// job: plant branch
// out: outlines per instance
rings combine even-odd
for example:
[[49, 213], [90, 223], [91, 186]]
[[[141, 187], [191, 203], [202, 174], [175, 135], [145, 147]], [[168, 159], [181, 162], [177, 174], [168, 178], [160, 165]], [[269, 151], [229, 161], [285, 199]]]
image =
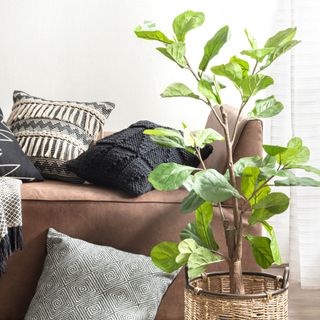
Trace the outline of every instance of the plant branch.
[[[232, 140], [232, 145], [235, 141], [235, 138], [238, 127], [240, 117], [243, 110], [246, 105], [250, 99], [252, 95], [251, 95], [245, 100], [244, 101], [242, 96], [242, 102], [237, 116], [235, 125], [234, 130], [233, 132], [231, 142]], [[252, 74], [253, 75], [259, 72], [260, 71], [256, 72], [256, 68], [257, 69], [259, 63], [257, 60], [256, 62], [253, 69]]]
[[[232, 142], [230, 137], [230, 133], [228, 123], [228, 114], [224, 111], [223, 106], [220, 106], [220, 111], [223, 119], [225, 138], [227, 153], [228, 164], [230, 179], [231, 185], [235, 188], [237, 188], [236, 181], [236, 179], [233, 166]], [[237, 229], [239, 221], [238, 208], [238, 199], [234, 197], [233, 199], [234, 203], [234, 224]]]
[[204, 170], [206, 170], [206, 167], [202, 157], [200, 148], [199, 147], [195, 147], [195, 148], [197, 155], [198, 158]]
[[221, 125], [224, 130], [225, 130], [225, 125], [223, 121], [222, 119], [221, 121], [221, 119], [216, 111], [209, 100], [208, 98], [207, 101], [208, 99], [207, 104], [210, 108], [212, 112], [218, 121], [220, 125]]
[[[206, 99], [206, 100], [200, 97], [199, 100], [200, 100], [207, 104], [210, 108], [216, 118], [221, 126], [224, 128], [224, 125], [221, 119], [212, 105], [212, 104], [209, 99]], [[197, 81], [198, 83], [200, 80], [200, 78], [193, 69], [185, 55], [184, 57], [186, 62], [187, 68], [192, 74]], [[202, 74], [201, 72], [201, 76], [202, 78]]]
[[257, 67], [259, 63], [256, 59], [256, 62], [253, 69], [252, 74], [253, 75], [254, 75]]
[[247, 103], [248, 100], [244, 102], [243, 101], [239, 109], [236, 120], [234, 129], [233, 131], [231, 140], [232, 144], [235, 142], [235, 138], [238, 127], [239, 122], [241, 114], [244, 108]]
[[225, 216], [223, 210], [221, 203], [219, 201], [218, 206], [219, 210], [223, 225], [226, 230], [229, 225], [229, 222]]
[[273, 175], [270, 177], [265, 181], [256, 189], [255, 190], [249, 198], [249, 199], [246, 200], [247, 202], [243, 209], [241, 209], [245, 212], [244, 213], [249, 209], [248, 206], [250, 207], [250, 202], [261, 189], [265, 187], [268, 183], [270, 181], [276, 176], [274, 175]]
[[212, 250], [211, 251], [215, 254], [221, 256], [223, 258], [227, 261], [228, 261], [231, 259], [220, 252]]
[[200, 79], [196, 73], [195, 73], [190, 64], [187, 58], [186, 57], [185, 55], [184, 57], [186, 62], [187, 68], [192, 74], [198, 82]]
[[273, 175], [270, 177], [265, 181], [261, 184], [262, 185], [258, 187], [249, 198], [248, 201], [249, 203], [259, 191], [268, 184], [268, 182], [274, 178], [275, 176]]

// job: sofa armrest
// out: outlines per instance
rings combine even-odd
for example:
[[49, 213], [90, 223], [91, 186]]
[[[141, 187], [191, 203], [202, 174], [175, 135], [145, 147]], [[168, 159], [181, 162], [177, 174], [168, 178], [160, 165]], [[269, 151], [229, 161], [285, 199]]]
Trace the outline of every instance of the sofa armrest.
[[261, 120], [256, 119], [252, 120], [248, 120], [243, 129], [233, 153], [235, 163], [238, 160], [243, 157], [258, 156], [262, 157], [263, 153], [263, 123]]

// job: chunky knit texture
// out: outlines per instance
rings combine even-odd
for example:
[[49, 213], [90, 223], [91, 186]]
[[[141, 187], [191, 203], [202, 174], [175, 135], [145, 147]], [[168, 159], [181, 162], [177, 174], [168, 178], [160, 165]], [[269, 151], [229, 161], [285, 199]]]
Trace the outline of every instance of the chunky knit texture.
[[[152, 141], [149, 136], [142, 133], [146, 129], [153, 129], [161, 126], [148, 121], [140, 121], [127, 128], [112, 135], [99, 140], [96, 145], [85, 152], [75, 159], [67, 162], [67, 168], [85, 180], [95, 184], [122, 190], [131, 195], [137, 196], [153, 189], [147, 178], [149, 173], [158, 165], [165, 162], [173, 162], [185, 165], [197, 167], [200, 164], [198, 158], [192, 154], [182, 149], [176, 148], [164, 148], [159, 146]], [[211, 145], [207, 145], [201, 152], [204, 159], [208, 157], [213, 149]]]

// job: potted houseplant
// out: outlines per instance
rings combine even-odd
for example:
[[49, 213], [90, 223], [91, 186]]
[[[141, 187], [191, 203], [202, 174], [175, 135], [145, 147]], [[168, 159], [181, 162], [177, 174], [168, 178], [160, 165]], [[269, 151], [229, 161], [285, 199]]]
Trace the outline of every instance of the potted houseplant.
[[[183, 266], [187, 267], [187, 279], [185, 317], [191, 319], [287, 319], [287, 272], [282, 279], [263, 274], [243, 273], [241, 265], [243, 241], [249, 241], [257, 264], [265, 269], [273, 264], [282, 264], [274, 229], [268, 222], [269, 218], [286, 210], [289, 205], [289, 199], [286, 194], [271, 189], [271, 186], [320, 186], [320, 181], [307, 177], [296, 176], [296, 171], [306, 171], [320, 175], [320, 170], [305, 164], [309, 159], [309, 150], [298, 137], [292, 138], [286, 146], [264, 145], [265, 157], [247, 157], [234, 162], [232, 150], [239, 121], [247, 106], [251, 109], [247, 116], [251, 118], [267, 118], [275, 116], [283, 110], [283, 105], [273, 96], [257, 100], [250, 106], [251, 100], [255, 95], [273, 84], [273, 79], [264, 72], [277, 58], [297, 45], [299, 41], [295, 40], [296, 28], [290, 28], [280, 31], [268, 39], [263, 47], [259, 47], [256, 40], [245, 30], [249, 48], [241, 52], [242, 57], [234, 56], [224, 64], [214, 65], [214, 58], [229, 39], [230, 33], [228, 25], [223, 27], [205, 44], [203, 56], [197, 69], [192, 68], [186, 56], [186, 34], [191, 30], [202, 25], [205, 19], [204, 14], [200, 12], [186, 11], [175, 18], [173, 22], [174, 37], [170, 38], [156, 28], [155, 24], [148, 21], [135, 29], [135, 34], [140, 38], [158, 41], [163, 45], [155, 49], [194, 76], [198, 93], [182, 83], [174, 83], [168, 86], [160, 96], [165, 97], [186, 97], [197, 100], [207, 105], [223, 129], [223, 136], [212, 129], [204, 129], [191, 132], [184, 123], [182, 131], [159, 128], [144, 131], [154, 142], [162, 146], [184, 148], [198, 157], [201, 165], [198, 169], [174, 163], [162, 163], [149, 174], [149, 180], [156, 190], [172, 190], [184, 187], [189, 191], [188, 195], [181, 204], [181, 211], [186, 213], [195, 211], [195, 221], [191, 223], [180, 233], [181, 243], [163, 242], [152, 248], [151, 255], [154, 264], [164, 271], [171, 272]], [[206, 168], [200, 150], [208, 143], [213, 143], [218, 140], [224, 140], [228, 156], [228, 169], [223, 175], [212, 168]], [[228, 127], [228, 114], [223, 105], [221, 92], [224, 87], [220, 80], [225, 77], [240, 94], [239, 114], [233, 131]], [[213, 204], [218, 209], [224, 230], [228, 252], [220, 252], [211, 227], [213, 212]], [[229, 269], [227, 274], [209, 274], [212, 290], [207, 275], [201, 276], [211, 264], [218, 263], [223, 260], [228, 263]], [[250, 225], [260, 224], [265, 228], [267, 236], [258, 236], [248, 233], [243, 226], [243, 217], [248, 214]], [[233, 217], [230, 221], [225, 217], [221, 203], [230, 199], [232, 200]], [[226, 281], [226, 289], [221, 285], [221, 281]]]

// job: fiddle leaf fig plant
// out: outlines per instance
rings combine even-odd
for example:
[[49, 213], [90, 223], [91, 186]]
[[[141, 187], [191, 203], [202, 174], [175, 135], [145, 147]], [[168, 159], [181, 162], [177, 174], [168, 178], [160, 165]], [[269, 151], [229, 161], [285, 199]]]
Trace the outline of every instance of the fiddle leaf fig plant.
[[[188, 194], [181, 204], [181, 213], [195, 212], [195, 219], [180, 232], [180, 242], [163, 242], [155, 246], [151, 252], [153, 263], [164, 271], [171, 272], [187, 264], [189, 278], [199, 277], [211, 264], [227, 261], [229, 268], [231, 293], [244, 294], [241, 263], [243, 242], [248, 240], [257, 264], [263, 268], [267, 268], [274, 264], [281, 264], [281, 257], [274, 230], [268, 221], [272, 216], [283, 213], [289, 207], [289, 199], [286, 194], [273, 190], [270, 186], [320, 186], [320, 181], [310, 177], [296, 176], [296, 171], [304, 171], [320, 176], [320, 170], [306, 164], [310, 155], [309, 150], [298, 137], [292, 138], [286, 146], [264, 145], [265, 156], [243, 157], [235, 163], [232, 152], [240, 119], [247, 106], [251, 108], [247, 114], [247, 118], [270, 118], [280, 113], [284, 106], [274, 95], [251, 102], [257, 94], [275, 83], [270, 76], [263, 73], [273, 62], [300, 42], [295, 40], [296, 28], [288, 28], [277, 33], [268, 39], [263, 46], [259, 46], [256, 39], [245, 29], [245, 35], [248, 41], [247, 47], [238, 55], [234, 55], [223, 64], [215, 64], [215, 58], [230, 39], [230, 31], [228, 26], [223, 26], [205, 44], [202, 57], [196, 70], [191, 67], [186, 53], [188, 32], [202, 25], [206, 16], [201, 12], [186, 11], [175, 18], [173, 22], [173, 36], [168, 36], [157, 29], [154, 23], [148, 22], [134, 29], [137, 37], [160, 42], [163, 46], [155, 48], [171, 61], [192, 74], [196, 84], [191, 88], [181, 82], [170, 84], [161, 94], [162, 98], [182, 97], [194, 99], [207, 105], [222, 128], [223, 136], [212, 129], [204, 129], [191, 132], [184, 123], [182, 132], [160, 128], [144, 131], [155, 143], [166, 148], [181, 148], [196, 155], [199, 159], [201, 165], [198, 169], [174, 163], [164, 163], [157, 166], [149, 175], [149, 180], [156, 190], [174, 190], [182, 187], [187, 190]], [[224, 175], [212, 168], [207, 168], [201, 156], [201, 149], [208, 143], [214, 143], [221, 140], [226, 144], [228, 167]], [[224, 107], [221, 90], [225, 87], [219, 80], [228, 81], [239, 93], [240, 97], [237, 121], [232, 131], [228, 124], [228, 114]], [[214, 236], [212, 226], [214, 214], [220, 215], [228, 252], [222, 252]], [[258, 236], [249, 233], [242, 220], [249, 214], [249, 225], [261, 224], [266, 231], [266, 236]], [[225, 215], [223, 201], [232, 200], [233, 219]], [[241, 184], [237, 185], [236, 178], [240, 178]]]

